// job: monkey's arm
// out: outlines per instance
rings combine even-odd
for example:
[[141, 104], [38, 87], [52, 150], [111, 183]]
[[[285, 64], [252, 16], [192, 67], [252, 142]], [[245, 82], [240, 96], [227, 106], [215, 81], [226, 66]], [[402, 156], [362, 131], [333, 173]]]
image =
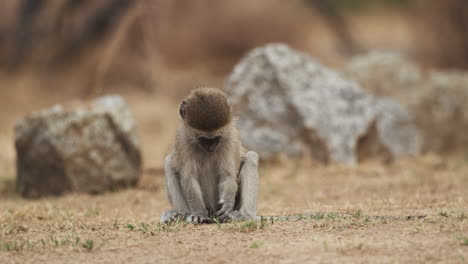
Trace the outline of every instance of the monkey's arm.
[[221, 209], [217, 213], [221, 221], [222, 221], [229, 217], [230, 213], [234, 210], [235, 203], [238, 186], [236, 179], [237, 176], [235, 162], [233, 161], [227, 161], [224, 166], [219, 166], [225, 170], [220, 171], [219, 175], [220, 179], [218, 188], [219, 188], [220, 199], [219, 204], [221, 205]]
[[237, 211], [233, 212], [230, 218], [233, 220], [241, 220], [256, 219], [256, 209], [258, 190], [259, 186], [258, 165], [258, 155], [255, 151], [250, 151], [245, 154], [244, 162], [239, 174], [240, 182], [239, 201], [240, 205], [236, 205]]

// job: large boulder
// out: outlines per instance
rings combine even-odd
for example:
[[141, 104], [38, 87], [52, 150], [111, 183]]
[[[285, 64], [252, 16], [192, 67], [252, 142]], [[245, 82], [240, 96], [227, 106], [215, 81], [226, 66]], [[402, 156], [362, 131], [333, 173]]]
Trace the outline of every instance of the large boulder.
[[134, 185], [140, 176], [142, 162], [138, 137], [135, 122], [125, 101], [119, 96], [108, 96], [96, 100], [85, 106], [66, 110], [63, 106], [56, 106], [46, 110], [34, 113], [17, 123], [15, 130], [17, 158], [17, 190], [24, 197], [35, 198], [50, 195], [59, 195], [69, 192], [75, 192], [98, 193], [114, 189], [118, 187]]
[[398, 53], [375, 51], [356, 56], [345, 65], [343, 71], [346, 76], [360, 83], [363, 88], [378, 95], [388, 97], [396, 100], [409, 110], [425, 139], [422, 151], [428, 151], [441, 153], [460, 152], [465, 152], [468, 147], [468, 103], [468, 73], [459, 71], [425, 71], [405, 57]]
[[319, 160], [353, 164], [360, 159], [384, 153], [392, 158], [419, 154], [421, 139], [409, 113], [395, 101], [374, 96], [360, 88], [357, 83], [346, 79], [336, 72], [327, 68], [305, 54], [294, 50], [283, 44], [270, 44], [252, 51], [236, 65], [226, 84], [225, 89], [239, 116], [238, 125], [244, 144], [249, 148], [258, 151], [263, 158], [273, 157], [283, 153], [289, 155], [297, 155], [307, 151]]
[[415, 91], [412, 88], [419, 84], [425, 78], [425, 74], [418, 66], [407, 59], [399, 53], [386, 51], [371, 51], [371, 52], [355, 56], [347, 62], [344, 68], [344, 74], [349, 78], [357, 81], [365, 90], [369, 91], [375, 95], [395, 98], [406, 103], [408, 101], [414, 99], [408, 96], [408, 95]]

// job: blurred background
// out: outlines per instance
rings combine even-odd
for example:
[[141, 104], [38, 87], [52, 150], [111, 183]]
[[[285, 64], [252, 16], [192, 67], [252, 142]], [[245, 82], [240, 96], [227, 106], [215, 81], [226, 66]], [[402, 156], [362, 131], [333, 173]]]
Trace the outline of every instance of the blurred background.
[[[241, 262], [272, 262], [310, 259], [316, 255], [315, 262], [356, 262], [364, 254], [370, 255], [367, 262], [437, 262], [456, 263], [467, 259], [468, 227], [468, 0], [0, 0], [0, 251], [29, 249], [28, 253], [0, 255], [0, 263], [44, 262], [48, 257], [54, 261], [87, 263], [121, 259], [124, 263], [141, 262], [157, 259], [187, 262], [183, 257], [206, 262], [223, 262], [231, 258]], [[397, 101], [411, 113], [424, 138], [423, 156], [387, 164], [376, 160], [362, 161], [356, 168], [334, 164], [327, 166], [305, 159], [281, 159], [260, 163], [261, 183], [258, 208], [259, 215], [276, 215], [323, 212], [326, 219], [275, 224], [252, 236], [219, 227], [185, 228], [183, 232], [162, 231], [157, 218], [169, 206], [164, 187], [163, 160], [173, 142], [178, 119], [179, 101], [193, 88], [199, 86], [223, 87], [234, 66], [251, 49], [271, 42], [282, 42], [315, 58], [350, 79], [355, 78], [365, 90]], [[31, 113], [58, 104], [70, 104], [111, 93], [118, 93], [127, 100], [136, 120], [142, 144], [144, 171], [135, 188], [100, 195], [70, 194], [59, 198], [51, 197], [34, 201], [21, 198], [15, 189], [16, 160], [14, 127], [18, 120]], [[365, 145], [378, 135], [372, 124], [370, 136], [361, 138], [359, 144]], [[383, 55], [365, 56], [374, 50], [389, 51], [397, 56]], [[93, 242], [98, 254], [78, 255], [80, 251], [93, 249]], [[367, 155], [373, 158], [380, 145], [376, 144]], [[207, 237], [207, 243], [200, 244], [199, 237]], [[333, 212], [349, 212], [345, 218]], [[231, 247], [227, 256], [224, 244]]]
[[[9, 149], [6, 160], [13, 160], [12, 130], [15, 120], [29, 112], [66, 100], [91, 98], [106, 93], [122, 93], [129, 99], [145, 134], [172, 134], [175, 121], [167, 122], [167, 117], [175, 118], [177, 101], [191, 89], [199, 85], [222, 87], [225, 79], [239, 59], [254, 47], [273, 42], [282, 42], [307, 53], [329, 66], [339, 68], [353, 56], [375, 49], [396, 51], [405, 55], [421, 67], [448, 70], [468, 69], [468, 1], [464, 0], [289, 0], [238, 0], [234, 1], [208, 0], [100, 0], [1, 0], [0, 7], [0, 135], [2, 145]], [[164, 151], [159, 149], [154, 152], [156, 164], [161, 162]]]
[[374, 49], [396, 50], [409, 56], [422, 65], [440, 68], [468, 68], [468, 3], [464, 0], [357, 0], [353, 1], [339, 0], [259, 0], [255, 1], [243, 0], [232, 1], [206, 0], [193, 1], [187, 0], [104, 0], [100, 1], [82, 0], [1, 0], [0, 5], [0, 77], [2, 93], [18, 93], [17, 88], [28, 78], [27, 88], [73, 96], [85, 97], [115, 89], [152, 92], [180, 92], [176, 88], [188, 89], [198, 84], [219, 84], [243, 55], [252, 48], [269, 42], [284, 42], [317, 58], [327, 65], [337, 66], [353, 55]]

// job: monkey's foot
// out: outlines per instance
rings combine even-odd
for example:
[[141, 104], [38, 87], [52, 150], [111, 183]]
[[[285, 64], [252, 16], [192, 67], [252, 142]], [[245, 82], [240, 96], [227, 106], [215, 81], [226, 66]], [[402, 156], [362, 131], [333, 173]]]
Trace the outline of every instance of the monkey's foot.
[[255, 219], [255, 216], [249, 215], [251, 214], [244, 213], [240, 211], [234, 211], [230, 213], [229, 216], [225, 221], [226, 222], [238, 222], [251, 220]]
[[227, 202], [223, 200], [222, 199], [219, 203], [220, 206], [221, 204], [221, 208], [216, 214], [221, 222], [224, 222], [230, 218], [229, 216], [233, 211], [234, 205], [234, 201]]
[[164, 212], [160, 219], [161, 222], [166, 223], [176, 221], [180, 219], [185, 219], [185, 215], [181, 214], [174, 210], [170, 210], [165, 212]]
[[195, 224], [210, 223], [211, 221], [211, 219], [207, 216], [191, 214], [186, 219], [187, 222], [190, 223]]

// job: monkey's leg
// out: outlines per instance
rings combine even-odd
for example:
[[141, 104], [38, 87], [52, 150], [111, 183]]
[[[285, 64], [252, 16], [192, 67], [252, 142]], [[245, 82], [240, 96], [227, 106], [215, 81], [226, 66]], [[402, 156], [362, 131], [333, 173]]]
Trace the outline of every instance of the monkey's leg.
[[180, 185], [187, 205], [190, 213], [186, 219], [188, 222], [196, 224], [201, 223], [206, 223], [210, 222], [210, 218], [208, 216], [208, 211], [206, 207], [204, 202], [202, 190], [199, 181], [199, 174], [200, 174], [198, 166], [195, 162], [186, 162], [180, 172]]
[[239, 195], [238, 199], [239, 203], [236, 207], [236, 211], [233, 211], [230, 216], [230, 219], [235, 221], [255, 219], [256, 217], [256, 209], [258, 190], [259, 186], [258, 165], [258, 155], [255, 151], [250, 151], [246, 153], [246, 157], [243, 165], [239, 174], [240, 182], [240, 186]]
[[173, 168], [171, 164], [171, 157], [172, 156], [168, 155], [165, 160], [165, 164], [164, 168], [166, 184], [166, 189], [169, 200], [172, 206], [172, 210], [167, 211], [162, 214], [160, 221], [165, 223], [167, 222], [174, 221], [179, 218], [184, 218], [188, 215], [190, 211], [188, 207], [187, 203], [183, 195], [179, 180], [176, 173]]
[[198, 181], [199, 180], [194, 177], [187, 176], [182, 178], [182, 182], [181, 183], [183, 192], [184, 190], [184, 195], [186, 198], [187, 204], [190, 210], [190, 215], [186, 218], [187, 222], [197, 224], [202, 223], [206, 223], [210, 222], [210, 218], [208, 216], [208, 210], [207, 210], [204, 202], [202, 193], [200, 185]]

